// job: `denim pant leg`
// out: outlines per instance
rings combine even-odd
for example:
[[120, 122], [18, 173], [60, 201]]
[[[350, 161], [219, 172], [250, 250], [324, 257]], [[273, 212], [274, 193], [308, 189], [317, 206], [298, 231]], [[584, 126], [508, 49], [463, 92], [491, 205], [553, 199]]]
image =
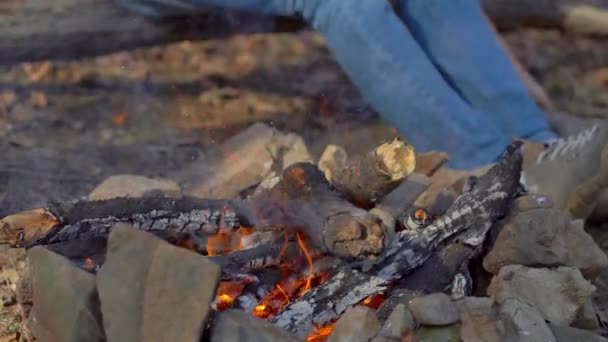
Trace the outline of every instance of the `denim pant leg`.
[[449, 81], [473, 107], [497, 118], [508, 133], [514, 137], [544, 140], [557, 137], [551, 130], [543, 112], [530, 96], [523, 82], [517, 74], [510, 60], [496, 39], [485, 18], [478, 0], [400, 0], [401, 16], [430, 57]]
[[441, 149], [449, 153], [454, 167], [474, 167], [490, 162], [500, 154], [510, 139], [502, 133], [492, 118], [477, 111], [467, 104], [462, 99], [445, 81], [393, 10], [388, 1], [368, 0], [308, 0], [309, 4], [321, 1], [323, 5], [313, 6], [313, 12], [304, 8], [303, 15], [313, 27], [323, 34], [329, 47], [338, 61], [369, 103], [388, 121], [393, 125], [419, 150]]

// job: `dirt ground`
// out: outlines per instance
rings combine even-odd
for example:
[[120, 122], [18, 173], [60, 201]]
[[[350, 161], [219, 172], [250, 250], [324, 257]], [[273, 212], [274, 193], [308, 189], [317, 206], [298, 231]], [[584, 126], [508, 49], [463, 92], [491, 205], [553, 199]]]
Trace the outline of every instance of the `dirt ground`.
[[[193, 43], [183, 42], [167, 46], [149, 48], [74, 62], [58, 63], [43, 62], [0, 68], [0, 217], [13, 212], [43, 205], [51, 200], [71, 200], [84, 196], [102, 180], [112, 174], [129, 173], [158, 177], [182, 168], [205, 153], [208, 148], [221, 142], [252, 122], [263, 120], [281, 129], [301, 133], [316, 156], [328, 142], [339, 143], [352, 152], [362, 151], [393, 131], [371, 111], [328, 53], [320, 36], [310, 32], [286, 34], [264, 34]], [[579, 121], [608, 117], [608, 44], [602, 40], [566, 36], [556, 31], [527, 29], [506, 34], [507, 40], [531, 72], [546, 88], [560, 110], [574, 115], [551, 115], [551, 119], [562, 133], [574, 129]], [[23, 253], [0, 250], [0, 342], [16, 340], [20, 327], [19, 310], [13, 299], [19, 270], [23, 265]]]

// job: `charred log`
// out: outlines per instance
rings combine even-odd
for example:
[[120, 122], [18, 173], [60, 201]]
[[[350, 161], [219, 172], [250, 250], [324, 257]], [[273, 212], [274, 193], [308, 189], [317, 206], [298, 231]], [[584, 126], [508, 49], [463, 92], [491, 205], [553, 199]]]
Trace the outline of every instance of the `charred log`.
[[413, 298], [427, 294], [446, 291], [450, 290], [455, 277], [460, 273], [466, 273], [468, 269], [469, 261], [478, 255], [481, 250], [486, 235], [487, 229], [469, 229], [455, 235], [451, 238], [442, 246], [438, 252], [430, 256], [426, 262], [421, 266], [402, 278], [392, 291], [390, 295], [378, 310], [378, 316], [381, 321], [385, 320], [392, 311], [395, 306], [400, 303], [406, 303]]
[[[252, 223], [248, 218], [252, 217], [243, 203], [223, 200], [205, 200], [188, 197], [177, 199], [155, 196], [146, 196], [142, 198], [121, 198], [98, 201], [81, 201], [69, 204], [53, 204], [46, 211], [58, 219], [58, 224], [49, 227], [45, 230], [39, 229], [30, 234], [20, 234], [17, 238], [17, 244], [30, 246], [62, 242], [72, 240], [81, 240], [107, 236], [112, 226], [117, 223], [128, 223], [136, 228], [158, 234], [185, 234], [193, 236], [203, 236], [207, 234], [214, 233], [221, 229], [231, 230]], [[29, 228], [14, 222], [13, 226], [4, 225], [1, 243], [10, 242], [10, 231], [14, 235]]]
[[[304, 256], [303, 252], [296, 242], [290, 241], [286, 242], [274, 242], [248, 249], [241, 250], [222, 255], [208, 257], [213, 261], [222, 267], [222, 271], [228, 275], [237, 275], [250, 273], [291, 261], [298, 260], [303, 260]], [[309, 248], [308, 251], [313, 257], [323, 254], [318, 250], [313, 250]]]
[[300, 336], [305, 336], [313, 324], [323, 325], [335, 319], [347, 309], [355, 305], [371, 295], [381, 293], [390, 287], [394, 282], [406, 276], [426, 262], [439, 246], [455, 235], [465, 231], [469, 234], [468, 243], [483, 241], [485, 234], [494, 222], [506, 214], [518, 188], [522, 160], [519, 142], [509, 146], [497, 164], [479, 179], [472, 190], [460, 195], [445, 215], [421, 231], [403, 231], [398, 233], [395, 240], [375, 265], [364, 265], [363, 270], [352, 267], [345, 267], [334, 273], [327, 282], [309, 292], [288, 306], [277, 316], [272, 319], [274, 323]]

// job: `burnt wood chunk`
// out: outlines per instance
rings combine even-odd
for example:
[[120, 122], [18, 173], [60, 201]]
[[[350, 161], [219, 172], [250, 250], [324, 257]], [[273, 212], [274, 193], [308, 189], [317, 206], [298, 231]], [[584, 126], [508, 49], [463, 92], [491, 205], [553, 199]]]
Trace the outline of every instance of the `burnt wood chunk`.
[[468, 244], [480, 245], [492, 224], [505, 215], [508, 211], [513, 198], [517, 192], [520, 178], [522, 157], [519, 143], [513, 143], [507, 149], [495, 166], [479, 178], [470, 191], [461, 194], [444, 216], [420, 231], [405, 230], [397, 233], [396, 238], [374, 265], [363, 264], [362, 270], [357, 264], [340, 268], [332, 274], [329, 280], [288, 305], [281, 313], [272, 319], [274, 323], [300, 336], [305, 336], [313, 324], [324, 325], [336, 319], [346, 310], [372, 295], [384, 292], [396, 281], [404, 277], [425, 263], [436, 251], [439, 246], [446, 243], [448, 239], [466, 231], [467, 236], [466, 240]]
[[353, 202], [362, 206], [366, 206], [375, 203], [395, 188], [410, 174], [414, 171], [416, 164], [416, 160], [413, 147], [399, 138], [396, 138], [391, 141], [383, 144], [369, 152], [358, 158], [349, 162], [346, 167], [340, 170], [336, 170], [331, 179], [333, 186], [340, 192]]
[[[97, 201], [79, 201], [75, 203], [53, 204], [45, 211], [57, 218], [58, 222], [51, 229], [39, 230], [25, 235], [18, 241], [18, 245], [30, 246], [62, 242], [72, 240], [83, 240], [99, 237], [107, 237], [112, 226], [117, 223], [127, 223], [138, 229], [162, 235], [182, 234], [201, 237], [207, 234], [216, 232], [220, 229], [235, 229], [243, 225], [248, 226], [253, 223], [248, 219], [252, 217], [246, 205], [238, 201], [218, 200], [210, 200], [187, 197], [176, 199], [159, 196], [149, 196], [140, 198], [120, 198]], [[6, 239], [0, 234], [0, 243], [8, 243], [15, 244], [7, 234]]]
[[309, 163], [296, 163], [285, 169], [279, 182], [269, 192], [249, 201], [258, 215], [258, 224], [274, 226], [280, 229], [295, 229], [303, 231], [317, 247], [334, 255], [345, 258], [374, 258], [381, 253], [385, 245], [385, 236], [382, 223], [378, 217], [362, 209], [356, 207], [332, 188], [316, 165]]

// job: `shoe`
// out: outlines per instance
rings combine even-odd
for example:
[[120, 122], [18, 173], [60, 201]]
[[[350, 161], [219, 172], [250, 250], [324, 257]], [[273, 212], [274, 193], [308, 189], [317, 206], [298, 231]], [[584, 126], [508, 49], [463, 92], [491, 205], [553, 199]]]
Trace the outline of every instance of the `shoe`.
[[602, 189], [608, 185], [608, 123], [604, 122], [593, 126], [573, 136], [555, 141], [550, 144], [537, 156], [535, 160], [524, 165], [521, 180], [527, 191], [538, 194], [547, 195], [551, 197], [556, 207], [568, 210], [576, 218], [586, 218], [593, 211]]

